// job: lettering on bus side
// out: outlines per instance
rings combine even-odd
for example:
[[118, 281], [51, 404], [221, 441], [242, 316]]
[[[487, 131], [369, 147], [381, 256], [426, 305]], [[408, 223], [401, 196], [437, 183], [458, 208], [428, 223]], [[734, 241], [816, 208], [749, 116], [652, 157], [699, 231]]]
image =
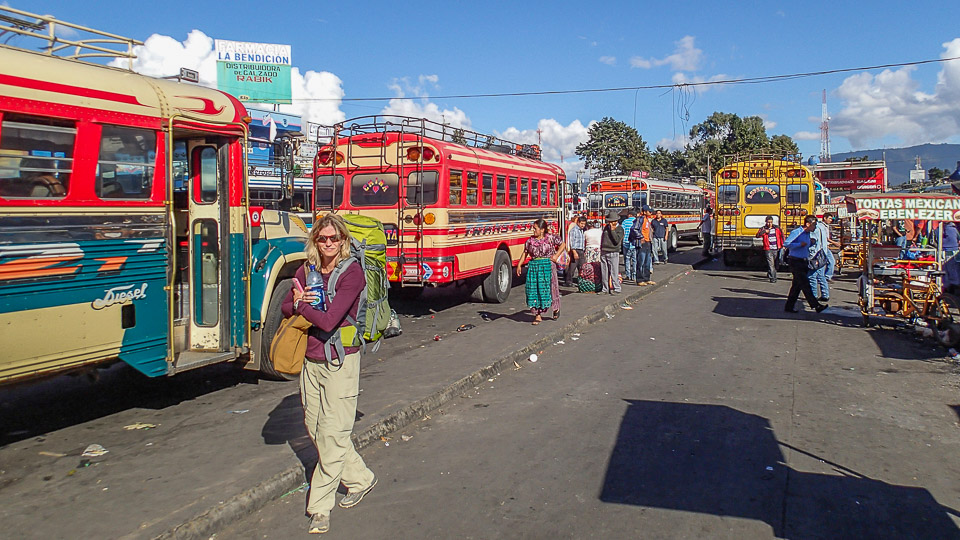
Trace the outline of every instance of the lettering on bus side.
[[132, 301], [146, 298], [146, 291], [149, 283], [143, 282], [140, 287], [136, 288], [134, 284], [114, 287], [106, 290], [103, 297], [94, 300], [91, 304], [94, 309], [100, 310], [115, 304], [125, 304]]

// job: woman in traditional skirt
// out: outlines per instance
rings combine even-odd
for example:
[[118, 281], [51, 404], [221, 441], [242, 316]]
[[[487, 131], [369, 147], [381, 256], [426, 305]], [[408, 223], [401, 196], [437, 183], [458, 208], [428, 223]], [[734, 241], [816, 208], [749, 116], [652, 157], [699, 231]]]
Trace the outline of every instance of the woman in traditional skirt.
[[587, 229], [584, 233], [585, 245], [585, 263], [599, 263], [601, 258], [601, 251], [602, 229], [597, 221], [589, 221]]
[[533, 236], [526, 241], [517, 269], [517, 276], [521, 274], [523, 265], [529, 263], [526, 281], [526, 300], [534, 315], [534, 320], [532, 324], [537, 325], [542, 321], [541, 314], [550, 309], [554, 309], [553, 318], [558, 319], [560, 308], [559, 291], [551, 274], [555, 274], [554, 263], [563, 251], [564, 247], [561, 238], [557, 235], [548, 233], [548, 225], [545, 220], [539, 219], [533, 223]]

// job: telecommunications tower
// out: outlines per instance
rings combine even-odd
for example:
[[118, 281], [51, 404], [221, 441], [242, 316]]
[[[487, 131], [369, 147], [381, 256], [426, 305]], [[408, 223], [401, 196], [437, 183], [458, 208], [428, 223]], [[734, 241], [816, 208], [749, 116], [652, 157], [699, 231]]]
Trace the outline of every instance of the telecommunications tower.
[[821, 162], [826, 163], [831, 162], [829, 131], [829, 118], [827, 110], [826, 92], [824, 88], [822, 96], [822, 109], [820, 129], [820, 143], [821, 141], [820, 158]]

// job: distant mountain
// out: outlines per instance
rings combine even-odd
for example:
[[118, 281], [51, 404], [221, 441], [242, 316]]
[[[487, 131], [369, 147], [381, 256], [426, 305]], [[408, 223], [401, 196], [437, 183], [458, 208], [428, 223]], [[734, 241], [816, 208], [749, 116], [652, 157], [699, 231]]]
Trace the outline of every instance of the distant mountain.
[[925, 144], [904, 148], [893, 148], [857, 151], [839, 154], [833, 154], [831, 161], [838, 162], [853, 157], [869, 156], [869, 160], [877, 160], [886, 159], [888, 171], [889, 185], [897, 185], [909, 181], [909, 171], [915, 168], [916, 156], [920, 156], [922, 168], [926, 170], [935, 167], [948, 170], [948, 175], [955, 170], [960, 160], [960, 144]]

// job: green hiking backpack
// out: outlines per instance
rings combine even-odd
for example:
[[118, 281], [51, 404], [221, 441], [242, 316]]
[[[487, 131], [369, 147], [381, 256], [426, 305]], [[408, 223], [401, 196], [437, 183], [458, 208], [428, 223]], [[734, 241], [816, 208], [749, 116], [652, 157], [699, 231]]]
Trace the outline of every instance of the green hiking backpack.
[[366, 284], [360, 296], [356, 321], [348, 316], [348, 320], [353, 326], [343, 327], [324, 344], [326, 358], [330, 359], [334, 348], [341, 363], [344, 357], [344, 346], [360, 347], [362, 352], [366, 352], [366, 344], [373, 343], [371, 351], [378, 350], [384, 332], [390, 321], [390, 308], [388, 302], [389, 283], [386, 272], [386, 238], [382, 223], [374, 218], [353, 214], [344, 214], [343, 217], [351, 236], [350, 258], [340, 262], [329, 277], [327, 294], [331, 301], [336, 293], [336, 283], [339, 277], [350, 264], [359, 263], [364, 272]]

